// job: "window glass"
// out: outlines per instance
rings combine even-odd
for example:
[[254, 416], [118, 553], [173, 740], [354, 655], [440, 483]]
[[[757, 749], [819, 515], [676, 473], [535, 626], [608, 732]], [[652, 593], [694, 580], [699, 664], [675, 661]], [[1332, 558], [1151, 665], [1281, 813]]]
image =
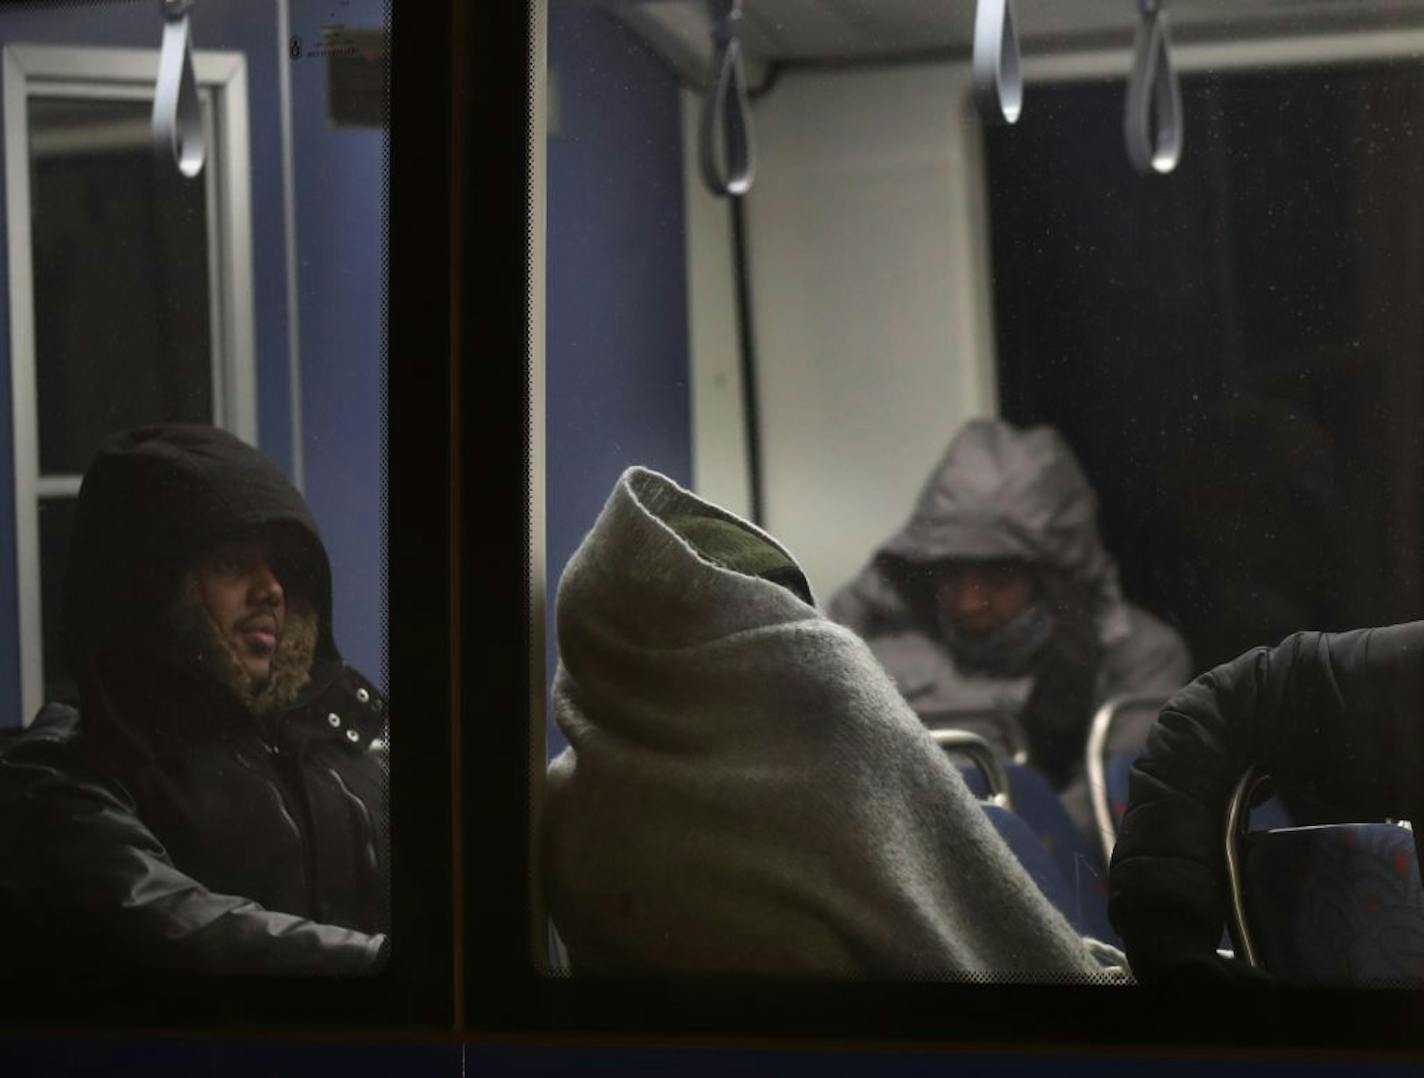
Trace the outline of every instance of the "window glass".
[[[0, 853], [7, 916], [0, 947], [14, 969], [53, 971], [58, 953], [111, 972], [362, 977], [384, 970], [392, 952], [389, 688], [386, 623], [385, 210], [389, 112], [370, 103], [387, 81], [387, 6], [376, 0], [253, 5], [246, 0], [207, 0], [201, 5], [51, 4], [0, 11], [5, 326], [0, 335], [0, 459]], [[117, 796], [100, 827], [74, 818], [61, 799]], [[177, 98], [184, 154], [164, 126], [165, 77], [182, 72]], [[45, 744], [45, 791], [33, 790], [34, 769], [7, 765]], [[210, 925], [198, 940], [183, 925]]]
[[213, 349], [209, 267], [210, 203], [206, 182], [188, 182], [152, 152], [151, 102], [34, 96], [29, 102], [36, 359], [41, 475], [81, 474], [99, 440], [114, 431], [157, 421], [211, 422], [213, 418]]
[[1424, 339], [1412, 299], [1422, 217], [1412, 195], [1424, 169], [1424, 145], [1414, 127], [1413, 103], [1424, 86], [1424, 66], [1383, 60], [1373, 63], [1196, 73], [1182, 79], [1191, 149], [1171, 176], [1147, 183], [1117, 163], [1120, 134], [1100, 119], [1119, 103], [1120, 88], [1109, 83], [1043, 85], [1021, 126], [991, 131], [987, 140], [998, 371], [1003, 414], [1020, 423], [1052, 423], [1074, 444], [1098, 489], [1105, 537], [1119, 556], [1125, 589], [1178, 622], [1203, 669], [1307, 626], [1335, 628], [1411, 619], [1422, 610], [1417, 551], [1424, 511], [1420, 493], [1418, 358]]
[[[1228, 871], [1222, 828], [1183, 821], [1226, 820], [1247, 767], [1278, 768], [1281, 801], [1239, 795], [1243, 821], [1389, 826], [1424, 815], [1412, 718], [1424, 710], [1416, 663], [1346, 692], [1327, 659], [1318, 701], [1218, 694], [1148, 747], [1165, 703], [1203, 673], [1300, 632], [1386, 627], [1424, 648], [1424, 277], [1424, 126], [1424, 4], [1310, 5], [1244, 0], [1141, 4], [1018, 2], [1017, 20], [983, 33], [1006, 4], [603, 2], [549, 0], [543, 426], [546, 746], [551, 809], [544, 819], [556, 968], [594, 969], [614, 954], [641, 968], [803, 970], [857, 963], [817, 952], [810, 918], [751, 913], [757, 890], [714, 851], [767, 857], [769, 877], [860, 902], [888, 848], [912, 850], [917, 819], [969, 835], [979, 823], [942, 808], [964, 778], [1017, 864], [1013, 901], [1047, 900], [1081, 936], [1149, 949], [1176, 925], [1131, 936], [1133, 912], [1179, 901], [1123, 874], [1121, 916], [1108, 917], [1109, 869], [1123, 836], [1142, 857]], [[1306, 951], [1257, 962], [1250, 928], [1222, 918], [1189, 926], [1206, 964], [1285, 970]], [[637, 932], [645, 900], [650, 923], [716, 925], [704, 952]], [[944, 929], [967, 948], [988, 946], [1022, 909]], [[737, 949], [752, 922], [776, 941], [765, 961]], [[732, 915], [701, 900], [725, 885], [749, 902]], [[921, 867], [895, 897], [939, 889], [935, 867]], [[909, 799], [896, 785], [921, 766], [941, 773]], [[643, 801], [645, 816], [602, 814], [605, 796]], [[819, 831], [805, 823], [809, 803], [846, 813]], [[888, 946], [870, 968], [924, 971]], [[827, 913], [817, 928], [878, 948]], [[1308, 646], [1326, 656], [1360, 638], [1333, 634]], [[860, 742], [877, 723], [898, 725], [893, 744]], [[1147, 750], [1157, 783], [1127, 780]], [[595, 899], [623, 887], [622, 921]], [[908, 828], [889, 842], [875, 830], [886, 819]], [[1389, 685], [1389, 706], [1353, 705]], [[1232, 857], [1264, 847], [1233, 834]], [[1424, 946], [1418, 909], [1400, 915]], [[702, 843], [679, 848], [658, 824]], [[818, 863], [858, 866], [817, 877]]]

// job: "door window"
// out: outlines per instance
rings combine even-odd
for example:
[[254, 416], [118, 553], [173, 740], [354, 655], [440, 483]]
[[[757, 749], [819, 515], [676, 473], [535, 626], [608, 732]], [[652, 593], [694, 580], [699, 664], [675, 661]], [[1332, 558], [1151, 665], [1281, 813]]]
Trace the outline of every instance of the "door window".
[[73, 505], [83, 472], [97, 445], [115, 431], [157, 422], [213, 423], [255, 442], [255, 374], [251, 343], [251, 273], [245, 204], [247, 159], [243, 60], [228, 53], [195, 55], [209, 158], [199, 177], [188, 179], [153, 149], [151, 127], [154, 55], [140, 50], [9, 47], [5, 50], [7, 187], [14, 407], [18, 576], [20, 587], [22, 713], [28, 722], [44, 699], [64, 698], [73, 692], [57, 633]]

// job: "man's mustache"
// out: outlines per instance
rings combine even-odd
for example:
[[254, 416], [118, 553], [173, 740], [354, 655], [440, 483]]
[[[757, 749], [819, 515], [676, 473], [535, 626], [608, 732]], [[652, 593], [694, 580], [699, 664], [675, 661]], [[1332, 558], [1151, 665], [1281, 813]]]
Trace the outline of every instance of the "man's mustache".
[[236, 627], [239, 632], [243, 632], [251, 630], [265, 630], [277, 634], [279, 627], [278, 621], [275, 614], [269, 611], [265, 611], [258, 614], [251, 615], [239, 621]]

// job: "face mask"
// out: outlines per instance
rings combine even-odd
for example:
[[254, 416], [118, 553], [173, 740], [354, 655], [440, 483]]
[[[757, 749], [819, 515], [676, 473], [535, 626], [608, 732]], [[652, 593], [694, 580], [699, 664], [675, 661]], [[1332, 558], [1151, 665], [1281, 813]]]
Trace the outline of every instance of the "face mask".
[[972, 636], [961, 632], [942, 613], [939, 618], [940, 630], [952, 654], [963, 666], [977, 671], [1008, 676], [1018, 676], [1028, 672], [1033, 660], [1052, 635], [1054, 624], [1053, 615], [1042, 602], [1034, 602], [1004, 624], [986, 633]]

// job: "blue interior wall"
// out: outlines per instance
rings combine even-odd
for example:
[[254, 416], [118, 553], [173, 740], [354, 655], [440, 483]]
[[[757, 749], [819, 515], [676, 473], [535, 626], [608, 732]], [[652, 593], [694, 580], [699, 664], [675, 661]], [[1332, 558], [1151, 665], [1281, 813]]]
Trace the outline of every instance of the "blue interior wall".
[[[380, 474], [382, 457], [381, 388], [383, 383], [384, 225], [381, 214], [385, 172], [382, 128], [334, 127], [327, 117], [327, 58], [309, 55], [291, 63], [300, 368], [302, 388], [302, 443], [306, 498], [321, 527], [336, 581], [334, 623], [338, 645], [347, 659], [387, 689], [383, 660], [385, 632], [383, 593], [385, 547], [381, 526]], [[291, 32], [309, 46], [320, 41], [322, 27], [337, 21], [351, 27], [379, 28], [384, 22], [384, 0], [290, 0]]]
[[[680, 94], [676, 79], [648, 48], [610, 16], [576, 0], [551, 0], [549, 11], [549, 61], [553, 77], [553, 118], [547, 154], [546, 482], [546, 564], [551, 595], [567, 561], [596, 518], [620, 472], [634, 463], [651, 467], [686, 485], [692, 479]], [[552, 602], [548, 622], [548, 672], [552, 678], [556, 649]], [[565, 744], [556, 726], [550, 725], [548, 747], [552, 754]]]
[[[383, 133], [378, 129], [335, 129], [327, 123], [326, 59], [311, 55], [292, 63], [280, 34], [277, 0], [204, 0], [191, 14], [195, 48], [240, 51], [247, 58], [259, 445], [291, 474], [295, 432], [291, 394], [279, 64], [290, 64], [302, 395], [300, 423], [307, 495], [329, 548], [337, 585], [335, 617], [338, 643], [351, 662], [383, 682], [383, 550], [380, 500], [383, 265]], [[162, 34], [154, 0], [123, 0], [54, 8], [0, 8], [0, 44], [55, 44], [157, 48]], [[16, 725], [20, 718], [14, 529], [13, 447], [4, 220], [0, 213], [0, 726]], [[290, 27], [311, 46], [325, 25], [380, 26], [385, 16], [382, 0], [291, 0]]]

